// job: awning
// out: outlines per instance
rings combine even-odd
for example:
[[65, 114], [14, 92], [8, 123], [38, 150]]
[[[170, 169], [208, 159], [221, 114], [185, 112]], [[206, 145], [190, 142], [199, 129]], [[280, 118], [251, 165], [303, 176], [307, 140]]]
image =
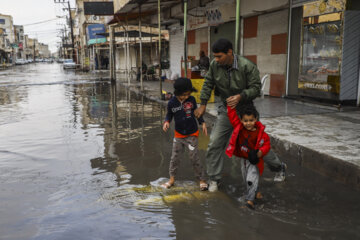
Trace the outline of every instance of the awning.
[[[128, 31], [129, 37], [136, 38], [140, 37], [139, 36], [139, 31], [131, 30], [133, 31]], [[153, 34], [145, 32], [141, 32], [142, 37], [158, 37], [158, 35], [157, 34]], [[119, 32], [115, 32], [114, 36], [117, 37], [124, 37], [124, 35], [125, 31], [121, 31]], [[98, 33], [95, 35], [99, 35], [107, 37], [109, 36], [109, 33]]]
[[[141, 15], [142, 20], [143, 19], [152, 15], [156, 15], [158, 12], [158, 5], [157, 1], [151, 0], [129, 0], [123, 4], [117, 9], [113, 9], [116, 11], [113, 18], [106, 24], [111, 24], [119, 22], [126, 22], [126, 20], [131, 23], [138, 20]], [[182, 3], [182, 0], [161, 0], [160, 5], [161, 3], [161, 10], [163, 11], [170, 8]], [[139, 9], [139, 4], [141, 4], [142, 11], [140, 16]], [[164, 18], [161, 22], [163, 26], [164, 21], [169, 19]], [[183, 15], [180, 13], [179, 17]], [[172, 19], [175, 20], [177, 19]]]

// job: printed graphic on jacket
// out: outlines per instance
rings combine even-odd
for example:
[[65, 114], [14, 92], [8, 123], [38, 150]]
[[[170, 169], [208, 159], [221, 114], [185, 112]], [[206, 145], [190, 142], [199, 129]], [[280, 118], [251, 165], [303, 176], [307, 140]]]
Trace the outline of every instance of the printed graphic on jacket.
[[179, 133], [183, 135], [187, 135], [195, 133], [198, 129], [198, 124], [202, 124], [204, 122], [203, 118], [196, 119], [194, 115], [194, 111], [197, 107], [195, 97], [191, 96], [182, 103], [175, 96], [169, 100], [167, 108], [167, 114], [164, 120], [170, 122], [174, 117], [175, 125], [175, 130]]
[[190, 102], [184, 102], [183, 107], [184, 110], [187, 118], [190, 118], [191, 116], [191, 111], [193, 107], [193, 104]]

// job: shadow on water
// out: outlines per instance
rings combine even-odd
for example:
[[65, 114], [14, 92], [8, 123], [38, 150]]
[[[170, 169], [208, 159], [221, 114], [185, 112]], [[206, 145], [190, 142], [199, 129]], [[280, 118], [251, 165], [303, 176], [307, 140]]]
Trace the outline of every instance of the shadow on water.
[[[253, 211], [243, 208], [238, 200], [244, 190], [238, 163], [227, 158], [221, 190], [216, 193], [200, 192], [186, 153], [179, 169], [179, 180], [173, 189], [165, 190], [158, 186], [167, 179], [171, 152], [173, 128], [167, 133], [163, 133], [161, 127], [166, 110], [159, 105], [131, 92], [119, 85], [113, 85], [96, 77], [80, 73], [62, 71], [61, 65], [27, 66], [28, 73], [14, 71], [0, 76], [0, 234], [2, 239], [218, 239], [358, 239], [360, 235], [359, 205], [360, 197], [358, 192], [313, 173], [292, 163], [291, 159], [287, 159], [289, 167], [287, 182], [275, 184], [272, 180], [273, 174], [266, 169], [260, 185], [264, 198]], [[205, 158], [208, 137], [200, 135], [199, 143], [201, 160]], [[16, 80], [9, 82], [9, 74]]]

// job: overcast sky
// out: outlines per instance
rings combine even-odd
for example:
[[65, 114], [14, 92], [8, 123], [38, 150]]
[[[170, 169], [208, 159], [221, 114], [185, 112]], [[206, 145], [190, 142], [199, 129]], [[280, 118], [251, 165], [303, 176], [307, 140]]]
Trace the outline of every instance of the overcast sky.
[[[63, 10], [63, 8], [67, 8], [67, 4], [59, 4], [54, 3], [54, 0], [0, 0], [0, 13], [13, 16], [14, 25], [24, 25], [25, 34], [28, 34], [32, 38], [37, 38], [41, 42], [49, 45], [50, 52], [55, 52], [57, 49], [57, 44], [62, 40], [58, 37], [59, 33], [59, 29], [64, 29], [65, 19], [66, 18], [57, 18], [57, 16], [68, 16], [68, 12]], [[71, 7], [75, 9], [75, 0], [70, 0]], [[39, 23], [37, 22], [47, 21], [41, 24], [27, 25], [28, 24]], [[56, 18], [56, 20], [52, 20]]]

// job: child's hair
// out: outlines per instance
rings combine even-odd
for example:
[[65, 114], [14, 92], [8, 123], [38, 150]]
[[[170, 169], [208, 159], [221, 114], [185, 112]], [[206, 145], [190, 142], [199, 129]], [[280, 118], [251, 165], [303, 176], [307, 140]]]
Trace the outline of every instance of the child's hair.
[[174, 94], [175, 96], [179, 96], [186, 92], [190, 91], [191, 92], [196, 92], [198, 91], [194, 88], [193, 87], [190, 79], [186, 78], [179, 78], [175, 80], [174, 87]]
[[248, 104], [241, 108], [240, 112], [239, 113], [241, 118], [243, 118], [244, 115], [250, 115], [248, 116], [252, 115], [256, 118], [258, 119], [259, 118], [259, 114], [254, 105], [252, 104]]

